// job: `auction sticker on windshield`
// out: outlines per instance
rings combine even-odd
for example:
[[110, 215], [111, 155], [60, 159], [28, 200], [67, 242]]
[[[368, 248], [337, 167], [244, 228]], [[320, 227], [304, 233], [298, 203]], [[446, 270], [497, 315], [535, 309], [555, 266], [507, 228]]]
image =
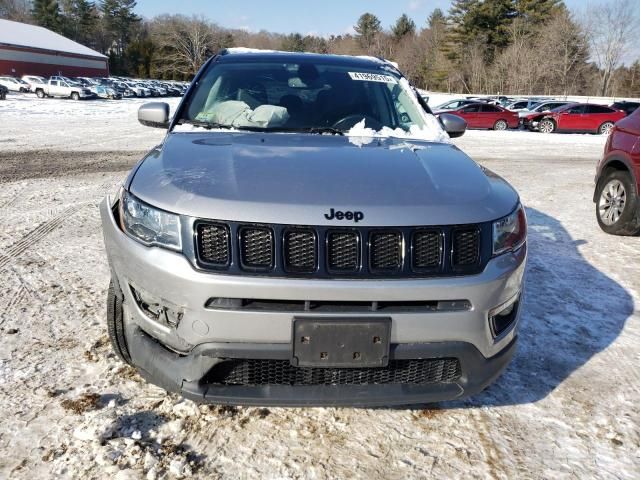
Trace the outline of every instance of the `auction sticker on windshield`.
[[397, 81], [394, 77], [390, 75], [370, 73], [358, 72], [348, 72], [348, 73], [352, 80], [363, 81], [368, 81], [384, 83], [397, 83]]

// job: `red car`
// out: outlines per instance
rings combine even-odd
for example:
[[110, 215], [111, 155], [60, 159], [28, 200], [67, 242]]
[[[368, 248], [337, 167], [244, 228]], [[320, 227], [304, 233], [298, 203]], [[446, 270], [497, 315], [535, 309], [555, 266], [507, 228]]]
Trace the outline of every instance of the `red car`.
[[635, 235], [640, 233], [640, 108], [633, 113], [615, 124], [606, 143], [604, 155], [597, 168], [596, 185], [594, 196], [597, 220], [602, 230], [608, 233], [618, 235]]
[[528, 116], [526, 121], [531, 129], [536, 129], [544, 133], [551, 133], [557, 131], [585, 133], [593, 133], [608, 134], [611, 130], [615, 123], [625, 117], [625, 112], [601, 105], [581, 103], [573, 103], [555, 109], [549, 112]]
[[505, 130], [508, 128], [517, 128], [519, 124], [518, 112], [513, 112], [498, 106], [485, 103], [473, 103], [454, 110], [438, 111], [434, 112], [436, 115], [440, 113], [448, 113], [456, 115], [464, 119], [467, 123], [468, 128], [481, 128], [499, 130]]

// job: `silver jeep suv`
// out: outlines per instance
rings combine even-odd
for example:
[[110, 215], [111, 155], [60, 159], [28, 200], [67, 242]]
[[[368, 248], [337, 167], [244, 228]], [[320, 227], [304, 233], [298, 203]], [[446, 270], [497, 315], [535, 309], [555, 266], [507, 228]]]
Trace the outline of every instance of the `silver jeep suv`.
[[423, 403], [456, 398], [481, 391], [500, 374], [514, 354], [526, 259], [526, 218], [517, 193], [505, 180], [477, 164], [448, 141], [464, 132], [465, 124], [459, 117], [444, 114], [438, 120], [393, 64], [373, 58], [229, 49], [210, 59], [200, 70], [171, 120], [166, 103], [142, 105], [138, 119], [145, 125], [168, 128], [166, 139], [133, 168], [117, 195], [102, 202], [101, 215], [112, 278], [108, 294], [108, 329], [115, 352], [151, 382], [200, 402], [254, 405], [383, 405]]

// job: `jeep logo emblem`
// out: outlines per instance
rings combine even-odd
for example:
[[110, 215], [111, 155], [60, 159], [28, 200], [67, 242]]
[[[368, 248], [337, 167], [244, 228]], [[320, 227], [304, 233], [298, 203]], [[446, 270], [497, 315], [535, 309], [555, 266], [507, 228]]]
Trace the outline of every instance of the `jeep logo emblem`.
[[327, 220], [334, 220], [332, 219], [341, 220], [347, 220], [351, 221], [352, 220], [356, 223], [364, 219], [364, 214], [360, 211], [345, 211], [345, 212], [337, 210], [337, 211], [333, 208], [331, 208], [329, 213], [325, 214], [324, 215]]

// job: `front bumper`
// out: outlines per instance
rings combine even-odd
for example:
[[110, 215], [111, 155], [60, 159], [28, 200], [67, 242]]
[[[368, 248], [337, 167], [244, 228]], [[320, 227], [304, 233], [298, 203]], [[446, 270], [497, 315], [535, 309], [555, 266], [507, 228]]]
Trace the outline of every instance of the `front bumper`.
[[185, 397], [200, 403], [258, 406], [272, 405], [293, 407], [300, 406], [343, 406], [366, 407], [421, 404], [455, 399], [479, 393], [497, 378], [510, 362], [516, 348], [517, 338], [513, 338], [501, 352], [487, 360], [472, 344], [461, 342], [446, 342], [403, 344], [392, 345], [390, 356], [392, 360], [423, 358], [443, 358], [454, 357], [459, 360], [463, 374], [456, 382], [421, 385], [401, 384], [367, 385], [264, 385], [254, 386], [209, 384], [202, 380], [206, 373], [224, 358], [276, 359], [287, 360], [291, 357], [290, 345], [274, 344], [255, 344], [249, 347], [245, 344], [205, 344], [195, 348], [189, 355], [180, 355], [166, 349], [139, 328], [129, 324], [127, 338], [132, 361], [144, 378], [168, 391], [179, 393]]
[[[127, 338], [133, 362], [149, 380], [171, 391], [179, 391], [189, 398], [217, 403], [301, 405], [323, 404], [376, 405], [421, 403], [456, 398], [478, 392], [496, 378], [509, 362], [514, 350], [519, 312], [510, 327], [495, 339], [488, 320], [490, 310], [521, 294], [526, 258], [526, 246], [515, 252], [492, 259], [479, 275], [444, 278], [380, 280], [323, 280], [232, 276], [197, 271], [183, 255], [160, 248], [146, 247], [122, 234], [107, 199], [100, 205], [105, 242], [113, 278], [124, 298]], [[351, 317], [391, 316], [391, 359], [456, 357], [461, 363], [462, 375], [457, 382], [423, 385], [388, 384], [384, 385], [268, 386], [228, 386], [203, 384], [202, 379], [208, 370], [225, 358], [275, 358], [285, 360], [291, 357], [292, 324], [294, 317], [301, 313], [267, 310], [259, 311], [212, 309], [204, 306], [211, 297], [332, 301], [399, 301], [436, 300], [440, 301], [467, 300], [472, 306], [469, 310], [389, 313], [347, 313]], [[149, 317], [139, 306], [131, 288], [152, 295], [178, 314], [178, 322], [162, 323]], [[335, 313], [305, 313], [305, 317], [332, 317]]]

